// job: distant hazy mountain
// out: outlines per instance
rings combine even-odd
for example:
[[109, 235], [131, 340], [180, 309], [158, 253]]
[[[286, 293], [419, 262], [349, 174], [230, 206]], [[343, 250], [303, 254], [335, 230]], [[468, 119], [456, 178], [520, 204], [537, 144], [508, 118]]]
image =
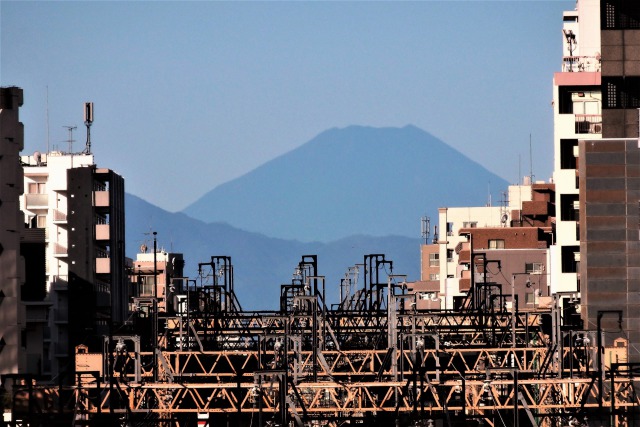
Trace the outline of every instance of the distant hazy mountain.
[[413, 126], [401, 128], [378, 128], [351, 126], [343, 129], [332, 129], [324, 132], [302, 146], [267, 163], [239, 178], [218, 186], [182, 211], [188, 215], [206, 222], [224, 222], [239, 228], [275, 237], [305, 241], [330, 241], [354, 235], [386, 236], [391, 235], [418, 237], [420, 232], [420, 217], [426, 214], [432, 217], [432, 224], [436, 223], [437, 208], [447, 206], [482, 206], [487, 203], [489, 187], [496, 194], [507, 189], [508, 183], [428, 133]]
[[236, 290], [244, 310], [276, 309], [279, 299], [280, 285], [290, 283], [294, 269], [303, 255], [318, 255], [318, 274], [326, 276], [328, 301], [334, 302], [338, 301], [340, 279], [349, 267], [362, 262], [364, 254], [383, 253], [394, 262], [394, 273], [407, 274], [409, 280], [419, 280], [419, 238], [387, 237], [379, 238], [356, 236], [329, 243], [305, 243], [267, 237], [257, 233], [243, 231], [225, 224], [217, 223], [206, 224], [180, 213], [167, 212], [135, 196], [126, 194], [126, 251], [128, 256], [134, 259], [142, 242], [152, 247], [152, 236], [148, 233], [152, 230], [157, 232], [158, 246], [168, 251], [184, 253], [186, 262], [185, 275], [196, 278], [198, 262], [209, 262], [212, 255], [230, 255], [234, 266]]

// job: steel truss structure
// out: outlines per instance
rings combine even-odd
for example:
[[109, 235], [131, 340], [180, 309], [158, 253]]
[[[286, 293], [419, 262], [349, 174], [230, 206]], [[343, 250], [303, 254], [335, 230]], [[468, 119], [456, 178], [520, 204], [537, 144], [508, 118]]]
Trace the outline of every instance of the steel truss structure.
[[[200, 264], [201, 272], [210, 266], [212, 274], [201, 273], [200, 285], [181, 288], [187, 299], [171, 313], [153, 313], [156, 303], [150, 302], [151, 311], [141, 311], [130, 334], [105, 337], [103, 352], [89, 353], [81, 347], [77, 356], [87, 364], [76, 364], [74, 385], [42, 386], [27, 378], [14, 380], [14, 413], [30, 425], [53, 425], [60, 419], [67, 425], [194, 425], [198, 422], [214, 425], [256, 426], [377, 425], [446, 426], [473, 424], [493, 427], [583, 425], [632, 426], [640, 416], [638, 392], [640, 364], [604, 362], [602, 331], [582, 331], [575, 325], [565, 323], [559, 309], [523, 311], [505, 309], [509, 295], [503, 295], [498, 287], [490, 298], [470, 298], [459, 311], [415, 310], [418, 293], [412, 291], [403, 276], [392, 275], [392, 263], [379, 253], [364, 257], [364, 286], [348, 283], [340, 303], [330, 307], [326, 303], [324, 277], [317, 275], [317, 257], [303, 255], [291, 284], [281, 286], [280, 311], [243, 312], [233, 290], [232, 267], [230, 257], [212, 257], [212, 262]], [[159, 330], [158, 336], [144, 337], [144, 330]], [[147, 328], [152, 321], [157, 329]]]

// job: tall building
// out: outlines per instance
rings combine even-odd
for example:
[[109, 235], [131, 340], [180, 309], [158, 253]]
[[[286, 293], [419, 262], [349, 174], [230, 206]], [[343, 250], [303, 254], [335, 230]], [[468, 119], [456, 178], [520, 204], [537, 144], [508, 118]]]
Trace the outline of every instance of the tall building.
[[23, 227], [23, 218], [19, 208], [19, 198], [23, 191], [22, 178], [22, 168], [19, 161], [19, 154], [23, 147], [24, 132], [22, 124], [19, 120], [19, 109], [23, 103], [23, 90], [16, 87], [0, 88], [0, 375], [24, 372], [26, 363], [23, 334], [25, 313], [20, 301], [21, 286], [24, 280], [24, 268], [20, 256], [20, 238]]
[[582, 306], [581, 314], [586, 324], [606, 332], [603, 336], [605, 345], [617, 337], [629, 339], [629, 359], [633, 362], [640, 362], [640, 235], [640, 138], [639, 116], [640, 100], [640, 3], [635, 1], [613, 0], [601, 0], [598, 25], [601, 39], [602, 82], [602, 141], [580, 140], [578, 153], [580, 222], [580, 267]]
[[578, 0], [576, 11], [565, 12], [563, 34], [564, 55], [562, 71], [554, 75], [554, 181], [556, 185], [556, 203], [559, 210], [556, 225], [556, 243], [552, 249], [552, 288], [554, 292], [580, 292], [580, 311], [585, 328], [594, 330], [600, 327], [605, 346], [615, 338], [629, 339], [629, 359], [636, 362], [640, 360], [640, 301], [636, 298], [640, 291], [640, 229], [639, 225], [640, 179], [639, 121], [640, 93], [640, 2], [628, 0]]
[[579, 192], [577, 177], [577, 159], [578, 141], [584, 139], [601, 139], [603, 130], [600, 57], [599, 0], [578, 0], [576, 10], [564, 12], [562, 38], [563, 54], [561, 71], [554, 74], [553, 83], [554, 151], [554, 167], [553, 180], [555, 184], [555, 203], [557, 211], [555, 226], [555, 241], [551, 249], [552, 292], [577, 292], [580, 288], [579, 265], [580, 261]]
[[580, 141], [579, 152], [581, 260], [580, 266], [581, 282], [581, 315], [590, 329], [599, 328], [609, 333], [604, 334], [604, 344], [610, 344], [614, 338], [626, 338], [629, 342], [629, 357], [631, 362], [640, 362], [640, 148], [640, 138], [626, 139], [605, 139], [597, 141]]
[[[50, 152], [23, 157], [25, 193], [21, 201], [26, 227], [35, 232], [41, 231], [39, 244], [42, 249], [26, 251], [25, 262], [45, 266], [44, 273], [28, 281], [23, 291], [23, 299], [27, 309], [33, 311], [44, 306], [47, 315], [41, 352], [41, 374], [53, 377], [63, 374], [71, 364], [75, 346], [81, 344], [97, 346], [101, 335], [109, 334], [109, 328], [125, 321], [128, 312], [129, 282], [125, 267], [124, 200], [124, 179], [110, 170], [96, 167], [93, 155], [87, 152], [75, 153]], [[31, 245], [37, 248], [38, 242], [32, 240]], [[43, 322], [42, 317], [30, 323]], [[32, 331], [36, 329], [35, 325], [28, 325]]]
[[601, 45], [602, 77], [602, 88], [604, 96], [603, 115], [603, 138], [638, 138], [640, 97], [640, 3], [632, 0], [602, 0], [600, 6], [599, 21], [595, 21], [593, 28], [600, 29]]

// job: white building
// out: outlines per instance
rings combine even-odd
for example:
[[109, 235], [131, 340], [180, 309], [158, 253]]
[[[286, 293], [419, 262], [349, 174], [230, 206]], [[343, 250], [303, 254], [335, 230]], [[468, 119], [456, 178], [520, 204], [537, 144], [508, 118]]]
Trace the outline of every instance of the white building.
[[44, 229], [46, 234], [47, 284], [46, 292], [50, 292], [62, 278], [66, 279], [69, 273], [68, 263], [66, 261], [69, 245], [68, 241], [67, 212], [68, 200], [67, 169], [90, 166], [94, 165], [94, 156], [90, 154], [70, 154], [58, 152], [52, 152], [47, 154], [36, 153], [31, 156], [21, 156], [24, 168], [24, 194], [21, 201], [21, 206], [25, 216], [25, 220], [29, 228], [35, 228]]
[[28, 313], [40, 313], [40, 316], [27, 316], [27, 358], [40, 374], [54, 378], [69, 369], [76, 344], [97, 345], [101, 335], [109, 334], [109, 326], [123, 322], [128, 312], [129, 289], [124, 256], [124, 179], [108, 169], [96, 168], [93, 154], [52, 152], [21, 157], [24, 173], [24, 193], [19, 204], [25, 216], [26, 235], [31, 239], [24, 242], [23, 254], [27, 272], [22, 294], [22, 299]]
[[602, 100], [600, 64], [600, 0], [578, 0], [576, 10], [564, 12], [562, 37], [563, 49], [562, 71], [554, 74], [553, 84], [554, 144], [554, 169], [553, 178], [556, 194], [556, 223], [555, 228], [556, 242], [551, 248], [551, 292], [576, 292], [579, 288], [579, 267], [580, 255], [578, 197], [577, 160], [578, 140], [593, 139], [600, 139], [602, 135]]
[[459, 231], [464, 228], [497, 227], [506, 225], [503, 216], [507, 214], [505, 209], [499, 206], [489, 206], [485, 207], [449, 207], [439, 208], [439, 216], [438, 221], [440, 230], [437, 243], [439, 248], [439, 265], [440, 271], [438, 279], [440, 283], [440, 295], [444, 308], [450, 309], [454, 308], [454, 298], [466, 294], [460, 291], [459, 282], [460, 276], [458, 255], [455, 250], [458, 245], [467, 240], [465, 236], [460, 236]]

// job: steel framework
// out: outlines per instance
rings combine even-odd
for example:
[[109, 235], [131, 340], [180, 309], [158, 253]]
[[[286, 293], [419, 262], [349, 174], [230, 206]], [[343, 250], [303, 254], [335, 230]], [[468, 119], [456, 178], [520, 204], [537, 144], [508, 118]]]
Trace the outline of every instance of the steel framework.
[[[279, 311], [243, 312], [233, 290], [233, 269], [230, 257], [212, 257], [212, 263], [200, 263], [200, 285], [179, 289], [186, 296], [173, 313], [155, 313], [143, 310], [138, 313], [131, 334], [105, 337], [103, 351], [94, 353], [79, 347], [73, 385], [40, 385], [31, 378], [13, 378], [14, 424], [53, 425], [57, 422], [76, 425], [194, 425], [198, 422], [241, 426], [382, 425], [438, 425], [481, 424], [490, 426], [633, 425], [640, 415], [637, 390], [640, 365], [623, 360], [604, 362], [602, 331], [585, 331], [563, 321], [557, 309], [522, 311], [505, 309], [509, 295], [503, 295], [499, 288], [477, 285], [485, 292], [493, 288], [495, 294], [472, 298], [459, 311], [416, 310], [418, 295], [404, 277], [392, 274], [392, 262], [379, 254], [364, 256], [365, 282], [361, 288], [351, 282], [340, 303], [330, 308], [326, 302], [324, 277], [317, 275], [317, 256], [303, 255], [291, 284], [281, 286]], [[144, 338], [144, 330], [161, 331], [155, 336]], [[150, 322], [156, 322], [156, 329], [148, 328]], [[202, 273], [209, 266], [214, 274]]]

